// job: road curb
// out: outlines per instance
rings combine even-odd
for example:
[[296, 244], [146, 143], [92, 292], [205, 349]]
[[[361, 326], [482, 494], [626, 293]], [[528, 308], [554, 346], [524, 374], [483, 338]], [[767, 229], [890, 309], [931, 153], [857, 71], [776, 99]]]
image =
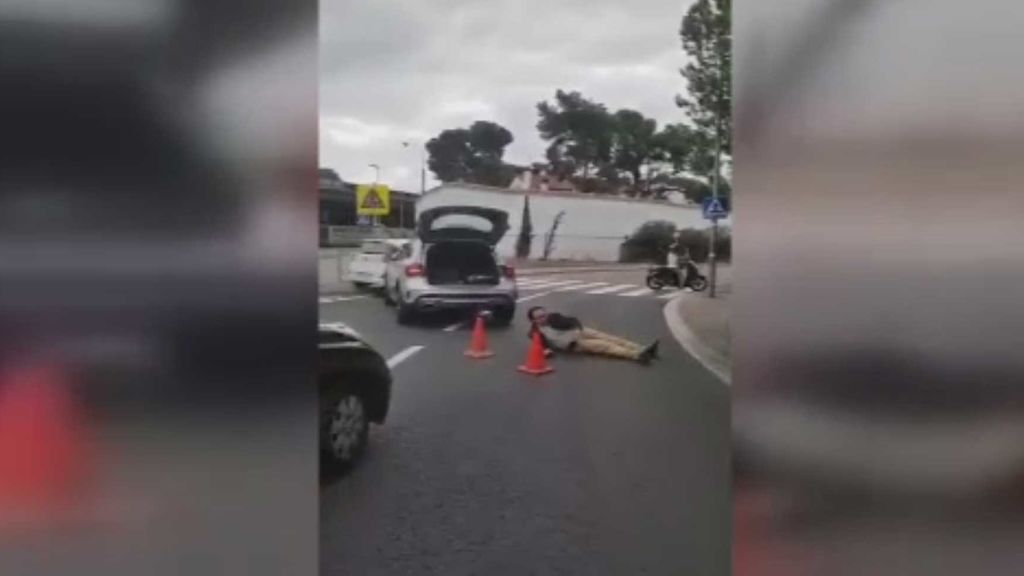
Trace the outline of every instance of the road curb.
[[517, 275], [522, 276], [553, 274], [565, 274], [577, 272], [601, 272], [630, 271], [645, 270], [648, 265], [628, 266], [623, 266], [608, 266], [568, 268], [520, 268], [516, 270]]
[[731, 386], [731, 362], [726, 358], [699, 339], [696, 335], [682, 319], [679, 308], [685, 295], [682, 294], [668, 301], [663, 310], [666, 322], [670, 330], [683, 349], [697, 360], [727, 386]]

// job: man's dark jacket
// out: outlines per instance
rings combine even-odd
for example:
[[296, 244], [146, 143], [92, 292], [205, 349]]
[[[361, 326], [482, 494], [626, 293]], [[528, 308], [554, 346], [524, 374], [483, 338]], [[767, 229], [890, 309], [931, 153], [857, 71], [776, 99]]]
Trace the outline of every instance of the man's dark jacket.
[[[575, 317], [556, 313], [549, 313], [547, 316], [547, 327], [557, 331], [562, 331], [581, 330], [583, 326], [579, 319]], [[550, 349], [555, 348], [538, 328], [537, 324], [531, 324], [531, 328], [528, 335], [531, 339], [535, 332], [539, 333], [545, 348]]]

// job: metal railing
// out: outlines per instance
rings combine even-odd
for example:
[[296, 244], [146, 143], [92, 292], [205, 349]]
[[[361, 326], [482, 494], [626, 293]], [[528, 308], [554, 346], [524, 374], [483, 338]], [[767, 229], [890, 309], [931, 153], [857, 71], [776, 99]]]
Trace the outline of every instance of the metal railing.
[[407, 229], [390, 228], [378, 226], [343, 226], [320, 225], [320, 247], [358, 247], [363, 241], [374, 239], [407, 238], [415, 238], [415, 231]]

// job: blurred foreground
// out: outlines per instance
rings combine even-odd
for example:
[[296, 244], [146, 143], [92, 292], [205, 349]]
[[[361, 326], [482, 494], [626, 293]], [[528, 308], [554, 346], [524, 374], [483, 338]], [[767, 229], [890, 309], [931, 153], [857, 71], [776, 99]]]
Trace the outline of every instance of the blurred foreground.
[[13, 2], [0, 5], [0, 323], [0, 574], [43, 574], [312, 574], [316, 568], [316, 515], [313, 371], [315, 308], [315, 128], [316, 102], [315, 3], [299, 1], [259, 3], [178, 1], [154, 2], [85, 0], [74, 2]]
[[734, 331], [734, 566], [736, 575], [801, 574], [945, 575], [1019, 572], [1024, 521], [1024, 368], [1018, 345], [1024, 328], [1021, 212], [1024, 76], [1010, 63], [1015, 25], [1024, 14], [1019, 3], [997, 2], [999, 18], [984, 16], [971, 5], [954, 2], [809, 1], [737, 2], [737, 190], [737, 290]]

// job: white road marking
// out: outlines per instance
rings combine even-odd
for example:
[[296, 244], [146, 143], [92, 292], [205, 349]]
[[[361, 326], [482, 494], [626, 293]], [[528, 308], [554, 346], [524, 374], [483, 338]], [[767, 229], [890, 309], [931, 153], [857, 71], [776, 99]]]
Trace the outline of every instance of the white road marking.
[[598, 289], [587, 292], [589, 294], [608, 294], [619, 291], [629, 289], [633, 289], [637, 288], [637, 285], [631, 284], [625, 284], [621, 285], [617, 285]]
[[555, 291], [551, 291], [534, 294], [524, 297], [520, 297], [516, 302], [523, 302], [535, 299], [552, 294]]
[[571, 280], [567, 281], [547, 282], [539, 284], [534, 284], [523, 288], [530, 290], [545, 289], [563, 286], [575, 285], [580, 284], [584, 284], [584, 282], [577, 280]]
[[531, 285], [544, 283], [552, 281], [553, 279], [549, 277], [539, 278], [521, 278], [516, 281], [520, 286], [527, 285]]
[[396, 354], [387, 360], [388, 367], [392, 369], [401, 363], [417, 353], [425, 347], [423, 346], [417, 345], [415, 346], [411, 346]]
[[565, 287], [557, 289], [556, 291], [560, 292], [578, 290], [583, 290], [600, 287], [601, 286], [606, 286], [609, 284], [606, 282], [593, 282], [585, 284]]
[[445, 332], [453, 332], [459, 329], [465, 325], [466, 321], [462, 321], [446, 327], [442, 330]]
[[365, 345], [359, 342], [339, 342], [335, 343], [323, 343], [318, 345], [318, 349], [346, 349], [350, 348], [357, 349], [365, 349]]
[[653, 291], [646, 287], [634, 291], [617, 294], [618, 296], [633, 297], [641, 296], [646, 295], [653, 294]]
[[341, 296], [319, 297], [317, 301], [321, 304], [325, 304], [350, 301], [362, 299], [368, 297], [364, 295], [357, 295], [355, 296]]

